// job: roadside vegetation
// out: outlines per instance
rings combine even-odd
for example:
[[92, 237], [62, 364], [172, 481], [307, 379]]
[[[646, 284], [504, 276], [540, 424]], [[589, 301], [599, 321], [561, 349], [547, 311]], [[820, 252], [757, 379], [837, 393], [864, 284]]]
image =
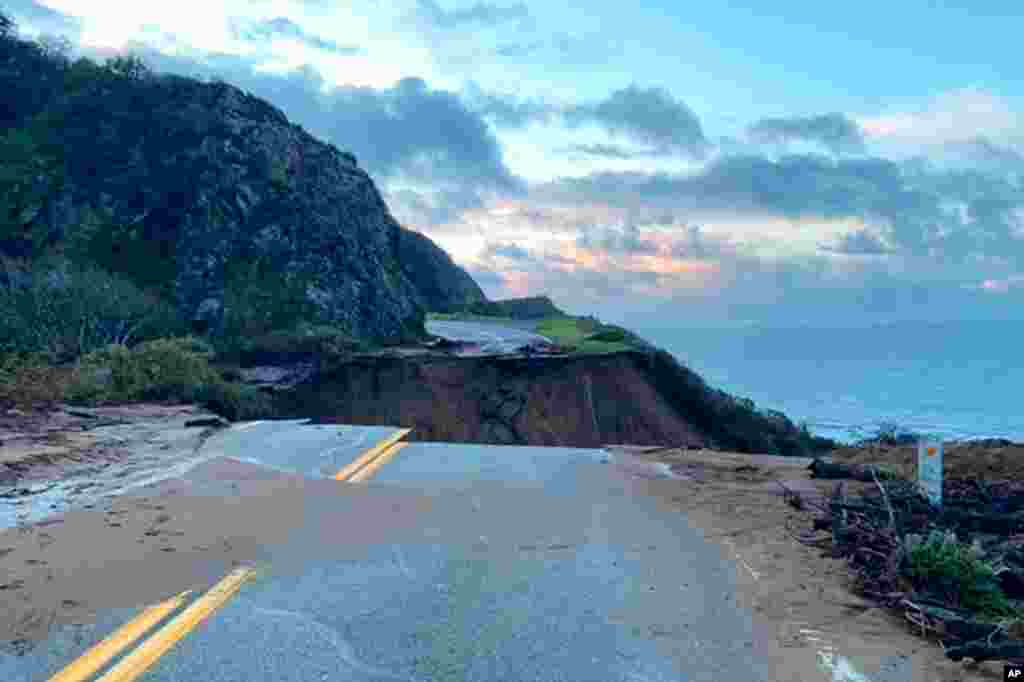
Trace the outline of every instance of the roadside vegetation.
[[[942, 507], [932, 506], [916, 482], [916, 447], [897, 430], [886, 426], [876, 438], [834, 451], [832, 462], [815, 461], [811, 468], [815, 477], [838, 480], [829, 499], [810, 501], [790, 493], [789, 503], [818, 511], [811, 530], [800, 535], [802, 542], [823, 549], [829, 556], [846, 559], [856, 590], [877, 603], [901, 613], [919, 633], [940, 640], [947, 657], [953, 660], [1015, 660], [1024, 657], [1024, 556], [1019, 539], [1024, 528], [1024, 483], [1020, 478], [1020, 445], [1005, 441], [949, 443], [945, 449]], [[881, 466], [887, 466], [888, 476], [879, 475]], [[848, 485], [845, 478], [860, 482]]]
[[273, 406], [269, 396], [252, 387], [233, 380], [231, 367], [218, 368], [211, 364], [212, 352], [207, 344], [193, 337], [177, 337], [146, 341], [130, 347], [122, 344], [113, 344], [86, 354], [72, 362], [54, 366], [44, 353], [8, 353], [0, 357], [0, 406], [27, 409], [51, 406], [61, 403], [86, 406], [115, 405], [142, 401], [198, 404], [232, 421], [273, 416]]
[[[14, 21], [0, 12], [0, 59], [19, 77], [4, 80], [13, 84], [4, 99], [9, 106], [0, 115], [0, 405], [25, 407], [63, 402], [98, 404], [143, 400], [199, 402], [232, 419], [267, 413], [268, 397], [242, 384], [239, 367], [264, 362], [329, 362], [363, 347], [342, 329], [305, 324], [312, 316], [302, 280], [279, 277], [260, 260], [230, 262], [227, 266], [222, 319], [215, 329], [199, 328], [180, 314], [174, 292], [174, 250], [166, 235], [146, 233], [139, 225], [119, 224], [102, 204], [82, 203], [61, 222], [44, 219], [49, 198], [72, 192], [69, 168], [82, 163], [95, 164], [95, 175], [120, 173], [120, 182], [178, 186], [178, 178], [139, 178], [117, 165], [110, 153], [117, 140], [89, 137], [89, 126], [78, 125], [82, 116], [116, 117], [112, 129], [150, 124], [132, 117], [136, 98], [163, 97], [160, 90], [143, 86], [159, 79], [137, 56], [118, 56], [100, 62], [87, 58], [71, 59], [69, 43], [53, 40], [26, 40], [18, 35]], [[171, 121], [188, 127], [189, 120]]]
[[579, 353], [604, 353], [643, 348], [644, 342], [627, 330], [621, 327], [603, 324], [593, 318], [585, 317], [556, 317], [542, 320], [536, 325], [536, 332], [550, 339], [558, 345]]

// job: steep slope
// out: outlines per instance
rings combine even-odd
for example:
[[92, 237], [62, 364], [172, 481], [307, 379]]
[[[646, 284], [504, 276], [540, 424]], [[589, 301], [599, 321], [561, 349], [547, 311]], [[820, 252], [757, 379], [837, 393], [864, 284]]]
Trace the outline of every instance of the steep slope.
[[447, 253], [422, 233], [402, 228], [399, 232], [399, 259], [403, 270], [409, 279], [416, 283], [420, 302], [427, 310], [434, 311], [444, 310], [454, 305], [487, 301], [486, 297], [476, 282], [463, 270], [456, 265]]
[[234, 324], [236, 333], [251, 334], [292, 324], [297, 320], [332, 325], [356, 337], [371, 339], [422, 334], [423, 305], [462, 303], [483, 298], [476, 284], [424, 235], [411, 236], [393, 218], [373, 182], [353, 156], [312, 137], [273, 106], [230, 85], [148, 73], [143, 66], [126, 59], [103, 67], [84, 59], [73, 63], [44, 57], [33, 45], [7, 35], [0, 38], [0, 88], [19, 97], [6, 108], [0, 142], [8, 156], [0, 183], [5, 205], [0, 221], [0, 254], [28, 258], [56, 248], [69, 256], [101, 265], [172, 301], [184, 319], [202, 319], [216, 330]]
[[529, 356], [520, 354], [454, 357], [441, 354], [374, 354], [357, 356], [323, 370], [296, 374], [296, 381], [280, 388], [273, 397], [278, 416], [312, 418], [327, 422], [413, 427], [412, 440], [555, 446], [590, 447], [611, 443], [639, 445], [716, 447], [740, 452], [803, 455], [831, 448], [835, 444], [804, 432], [781, 413], [757, 410], [752, 404], [709, 387], [700, 377], [665, 352], [650, 348], [611, 353]]

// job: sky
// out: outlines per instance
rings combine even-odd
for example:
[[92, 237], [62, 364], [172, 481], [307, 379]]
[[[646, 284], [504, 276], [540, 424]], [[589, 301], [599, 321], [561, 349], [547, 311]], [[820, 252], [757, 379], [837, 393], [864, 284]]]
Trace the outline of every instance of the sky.
[[626, 324], [693, 326], [756, 324], [783, 326], [855, 326], [913, 320], [1024, 319], [1024, 103], [1018, 44], [1024, 7], [1013, 1], [866, 0], [856, 3], [732, 0], [696, 5], [665, 0], [562, 2], [469, 0], [247, 0], [126, 3], [121, 0], [0, 0], [26, 36], [64, 36], [76, 53], [102, 57], [131, 51], [158, 71], [223, 79], [268, 100], [313, 134], [353, 152], [376, 181], [396, 219], [430, 236], [467, 269], [491, 298], [546, 294], [568, 311]]

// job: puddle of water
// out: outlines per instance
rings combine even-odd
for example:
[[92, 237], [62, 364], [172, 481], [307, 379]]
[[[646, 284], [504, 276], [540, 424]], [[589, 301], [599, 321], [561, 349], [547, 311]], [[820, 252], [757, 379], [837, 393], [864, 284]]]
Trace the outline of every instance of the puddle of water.
[[[816, 658], [818, 669], [824, 673], [826, 682], [882, 682], [881, 678], [871, 677], [861, 671], [859, 666], [850, 658], [839, 653], [831, 637], [825, 632], [806, 623], [794, 623], [799, 639], [810, 643], [817, 649]], [[890, 679], [902, 679], [898, 677]]]

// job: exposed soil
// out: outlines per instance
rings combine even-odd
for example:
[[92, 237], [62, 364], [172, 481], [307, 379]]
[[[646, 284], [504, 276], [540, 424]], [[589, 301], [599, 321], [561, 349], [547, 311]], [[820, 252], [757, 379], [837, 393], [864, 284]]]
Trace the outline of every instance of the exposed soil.
[[319, 418], [325, 422], [371, 425], [393, 425], [414, 428], [411, 440], [524, 445], [593, 447], [608, 442], [704, 446], [708, 440], [659, 393], [630, 353], [603, 355], [532, 358], [519, 355], [445, 359], [377, 358], [353, 361], [311, 381], [299, 384], [282, 401], [282, 414]]
[[[1024, 445], [1002, 440], [985, 440], [944, 444], [943, 459], [944, 475], [949, 478], [975, 478], [988, 481], [1003, 480], [1024, 480]], [[829, 454], [834, 461], [862, 464], [883, 464], [896, 471], [903, 478], [914, 479], [917, 475], [917, 446], [868, 445], [856, 447], [844, 447]]]
[[[764, 627], [768, 653], [775, 664], [777, 682], [805, 681], [809, 658], [819, 668], [831, 671], [834, 680], [862, 680], [854, 672], [865, 674], [868, 680], [916, 680], [935, 682], [1002, 680], [1002, 663], [963, 664], [948, 660], [937, 642], [921, 638], [906, 621], [854, 594], [844, 561], [824, 557], [819, 550], [799, 544], [792, 535], [809, 527], [815, 512], [795, 509], [787, 503], [780, 481], [807, 500], [827, 495], [834, 482], [810, 480], [806, 469], [809, 459], [672, 449], [643, 453], [639, 456], [667, 465], [681, 479], [645, 481], [644, 489], [672, 507], [686, 513], [693, 524], [701, 528], [708, 539], [720, 543], [725, 554], [736, 563], [741, 586], [740, 603], [752, 609]], [[869, 484], [847, 481], [850, 492]]]

